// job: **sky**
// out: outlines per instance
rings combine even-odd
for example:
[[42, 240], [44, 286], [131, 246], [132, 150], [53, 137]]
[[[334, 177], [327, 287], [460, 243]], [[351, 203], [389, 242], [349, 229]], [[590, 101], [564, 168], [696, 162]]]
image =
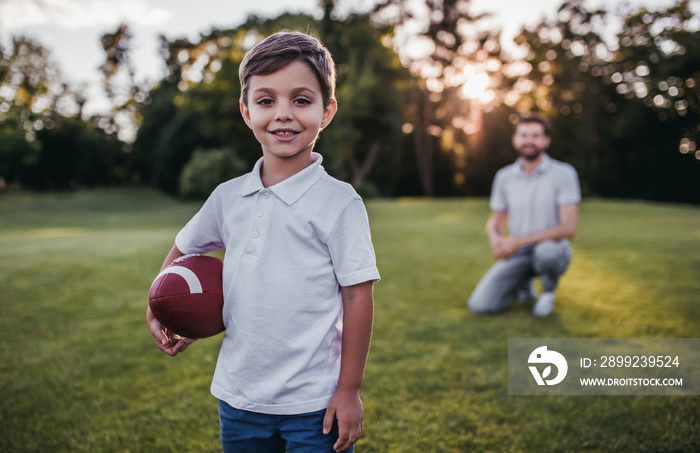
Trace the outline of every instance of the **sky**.
[[[12, 36], [24, 35], [35, 39], [48, 49], [67, 80], [72, 84], [84, 84], [87, 88], [88, 102], [85, 107], [86, 113], [97, 112], [104, 108], [104, 101], [101, 97], [101, 75], [98, 69], [105, 57], [99, 41], [102, 34], [114, 31], [120, 23], [127, 23], [134, 36], [134, 58], [138, 79], [155, 82], [163, 76], [163, 67], [157, 50], [159, 34], [163, 34], [170, 39], [185, 37], [195, 41], [201, 33], [206, 33], [213, 28], [232, 28], [242, 23], [251, 14], [267, 17], [275, 17], [285, 11], [309, 13], [320, 16], [319, 0], [260, 0], [256, 1], [238, 0], [87, 0], [0, 0], [0, 45], [7, 46]], [[470, 0], [473, 13], [488, 12], [493, 13], [492, 26], [503, 30], [502, 39], [508, 40], [515, 36], [522, 26], [536, 24], [544, 17], [552, 17], [563, 0]], [[604, 4], [609, 10], [628, 2], [655, 10], [672, 4], [674, 0], [588, 0], [586, 4], [592, 6]], [[372, 4], [372, 0], [338, 0], [339, 7], [363, 9]]]

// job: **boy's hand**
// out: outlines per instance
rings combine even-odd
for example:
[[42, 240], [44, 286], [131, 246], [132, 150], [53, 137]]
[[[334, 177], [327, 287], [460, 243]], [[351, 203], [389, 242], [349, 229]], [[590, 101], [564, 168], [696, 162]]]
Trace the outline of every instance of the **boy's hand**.
[[147, 310], [147, 320], [152, 336], [157, 347], [170, 356], [174, 356], [183, 351], [192, 343], [197, 339], [193, 339], [185, 338], [167, 331], [155, 317], [149, 307]]
[[358, 440], [361, 435], [363, 427], [363, 408], [359, 393], [359, 390], [346, 390], [338, 388], [332, 397], [329, 403], [323, 423], [323, 433], [326, 434], [330, 433], [334, 419], [337, 419], [339, 436], [338, 440], [333, 447], [336, 452], [342, 451], [350, 447]]

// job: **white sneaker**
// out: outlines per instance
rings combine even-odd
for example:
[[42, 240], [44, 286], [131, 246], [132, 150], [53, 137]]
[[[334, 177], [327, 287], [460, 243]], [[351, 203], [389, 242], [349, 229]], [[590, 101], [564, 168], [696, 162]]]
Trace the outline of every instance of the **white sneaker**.
[[533, 306], [532, 311], [534, 315], [539, 316], [546, 316], [550, 315], [553, 311], [554, 307], [554, 294], [551, 292], [542, 292], [539, 296]]
[[520, 302], [524, 302], [532, 300], [535, 298], [535, 287], [534, 283], [531, 279], [525, 288], [522, 287], [517, 290], [516, 296], [516, 300]]

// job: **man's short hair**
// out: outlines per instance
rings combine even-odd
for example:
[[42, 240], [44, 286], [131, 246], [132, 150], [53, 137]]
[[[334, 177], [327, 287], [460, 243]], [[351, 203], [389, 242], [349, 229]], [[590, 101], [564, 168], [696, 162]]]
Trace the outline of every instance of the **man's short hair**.
[[269, 75], [285, 67], [295, 61], [300, 61], [307, 65], [316, 75], [320, 86], [323, 99], [324, 107], [328, 106], [334, 97], [336, 78], [335, 64], [330, 53], [318, 39], [303, 33], [291, 31], [283, 31], [271, 35], [253, 47], [245, 56], [239, 68], [239, 78], [241, 86], [241, 102], [248, 104], [248, 90], [251, 77], [257, 75]]
[[532, 113], [520, 116], [515, 126], [515, 131], [520, 124], [533, 123], [538, 123], [542, 125], [544, 129], [545, 135], [551, 136], [552, 130], [552, 125], [550, 121], [540, 114], [536, 113]]

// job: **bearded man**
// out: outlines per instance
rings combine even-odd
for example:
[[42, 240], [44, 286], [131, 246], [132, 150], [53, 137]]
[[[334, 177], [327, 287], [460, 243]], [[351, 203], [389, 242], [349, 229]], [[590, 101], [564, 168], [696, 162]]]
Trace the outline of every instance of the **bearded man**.
[[502, 312], [513, 300], [527, 301], [535, 298], [534, 278], [540, 278], [541, 292], [533, 304], [532, 313], [538, 316], [548, 316], [554, 309], [554, 294], [560, 278], [569, 266], [572, 253], [570, 241], [575, 235], [578, 222], [578, 206], [581, 201], [580, 185], [576, 170], [569, 164], [553, 159], [546, 153], [551, 141], [551, 123], [539, 114], [531, 114], [520, 118], [515, 127], [512, 143], [519, 156], [515, 162], [501, 169], [496, 173], [492, 187], [490, 202], [491, 213], [486, 225], [486, 231], [496, 262], [480, 280], [468, 301], [468, 307], [474, 314]]

